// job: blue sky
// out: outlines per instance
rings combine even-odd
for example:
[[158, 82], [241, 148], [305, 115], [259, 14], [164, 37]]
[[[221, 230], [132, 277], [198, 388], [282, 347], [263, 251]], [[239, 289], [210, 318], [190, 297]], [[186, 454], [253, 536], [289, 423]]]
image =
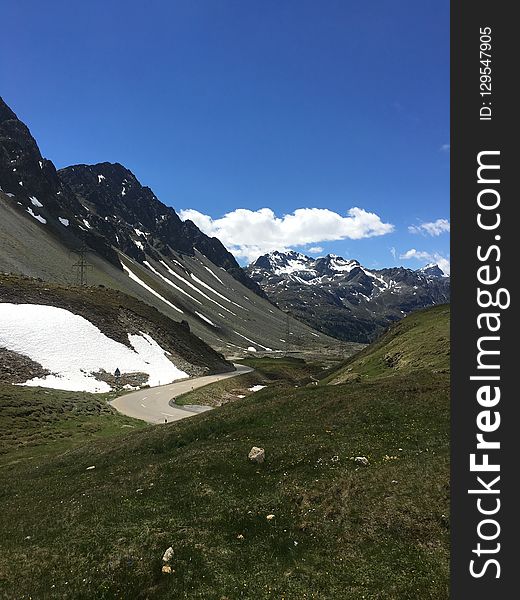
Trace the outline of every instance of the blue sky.
[[[0, 57], [0, 94], [29, 126], [43, 153], [60, 167], [76, 163], [122, 162], [163, 201], [223, 238], [244, 263], [256, 252], [282, 245], [317, 254], [330, 252], [357, 259], [371, 268], [403, 264], [415, 268], [433, 259], [445, 260], [449, 253], [449, 220], [449, 2], [445, 0], [358, 1], [338, 0], [204, 0], [84, 2], [19, 0], [3, 3], [3, 27]], [[359, 218], [347, 213], [353, 206], [363, 210]], [[237, 209], [272, 211], [245, 213]]]

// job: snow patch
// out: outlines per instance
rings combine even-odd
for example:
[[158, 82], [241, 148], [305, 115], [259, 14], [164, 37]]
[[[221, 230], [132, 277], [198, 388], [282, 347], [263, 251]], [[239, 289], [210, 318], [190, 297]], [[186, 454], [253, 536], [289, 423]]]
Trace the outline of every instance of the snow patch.
[[108, 383], [97, 380], [93, 374], [103, 370], [113, 373], [118, 367], [122, 373], [142, 372], [148, 374], [150, 387], [189, 377], [168, 359], [165, 352], [152, 337], [144, 333], [128, 336], [132, 349], [108, 337], [88, 320], [65, 309], [44, 305], [0, 303], [0, 346], [28, 357], [52, 372], [49, 376], [28, 380], [22, 385], [47, 387], [74, 391], [105, 392], [111, 389]]
[[215, 327], [217, 327], [211, 320], [202, 314], [196, 311], [194, 311], [200, 318], [207, 322], [211, 325]]
[[43, 206], [43, 205], [36, 197], [32, 196], [30, 198], [32, 205], [38, 208], [42, 208]]
[[272, 349], [256, 342], [253, 340], [241, 334], [236, 331], [234, 331], [235, 334], [258, 346], [266, 350], [267, 351], [272, 351]]
[[[212, 302], [227, 312], [235, 316], [237, 316], [236, 314], [219, 303], [208, 296], [203, 292], [191, 283], [184, 278], [179, 275], [172, 269], [161, 259], [161, 264], [166, 268], [168, 272], [186, 285], [205, 298], [211, 302]], [[181, 264], [176, 261], [172, 261], [178, 264]]]
[[240, 305], [224, 296], [215, 290], [210, 286], [200, 279], [195, 275], [192, 273], [190, 273], [190, 277], [199, 284], [213, 293], [224, 300], [244, 310], [248, 311], [248, 309]]
[[65, 218], [61, 217], [58, 217], [58, 219], [63, 226], [68, 227], [69, 225], [69, 220]]
[[46, 224], [47, 222], [45, 218], [40, 215], [34, 213], [30, 207], [29, 207], [26, 209], [29, 214], [38, 221], [43, 224]]
[[260, 391], [260, 390], [265, 388], [267, 386], [263, 385], [255, 385], [247, 389], [250, 390], [248, 391], [255, 392]]
[[158, 276], [162, 279], [169, 285], [178, 291], [185, 295], [198, 304], [202, 305], [202, 303], [181, 288], [175, 284], [170, 280], [164, 276], [155, 269], [152, 266], [149, 262], [145, 260], [143, 262], [154, 274]]
[[216, 279], [223, 285], [224, 285], [223, 281], [208, 267], [205, 265], [203, 265], [206, 270]]

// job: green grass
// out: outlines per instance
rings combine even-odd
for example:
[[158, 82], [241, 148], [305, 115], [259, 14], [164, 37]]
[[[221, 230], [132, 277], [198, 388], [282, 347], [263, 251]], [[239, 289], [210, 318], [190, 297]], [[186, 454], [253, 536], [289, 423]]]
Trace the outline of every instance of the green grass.
[[316, 363], [309, 364], [302, 359], [290, 357], [281, 357], [276, 359], [268, 357], [257, 358], [241, 359], [242, 364], [252, 367], [255, 371], [230, 379], [226, 379], [191, 391], [176, 398], [175, 403], [179, 405], [203, 405], [216, 407], [251, 394], [250, 388], [256, 385], [262, 385], [267, 386], [275, 384], [293, 386], [305, 385], [322, 372], [322, 366]]
[[359, 380], [408, 374], [423, 370], [439, 373], [448, 373], [450, 366], [450, 305], [442, 305], [413, 313], [390, 327], [380, 339], [349, 359], [341, 366], [333, 370], [331, 374], [323, 379], [322, 383], [342, 383]]
[[296, 385], [306, 383], [312, 380], [312, 377], [318, 375], [322, 369], [321, 364], [316, 361], [311, 363], [299, 358], [285, 356], [278, 358], [271, 358], [267, 357], [261, 358], [250, 358], [240, 361], [244, 364], [255, 369], [260, 374], [268, 380], [272, 380], [279, 381], [283, 380]]
[[0, 468], [11, 461], [32, 460], [36, 457], [49, 456], [101, 437], [110, 437], [120, 433], [126, 433], [129, 428], [139, 428], [144, 426], [143, 422], [122, 416], [108, 405], [108, 400], [114, 398], [116, 394], [93, 394], [0, 384]]
[[[179, 422], [134, 430], [124, 435], [97, 438], [57, 455], [34, 455], [31, 461], [11, 461], [0, 469], [0, 596], [7, 598], [108, 599], [264, 599], [441, 600], [448, 598], [449, 556], [449, 373], [436, 369], [393, 369], [393, 377], [364, 375], [360, 381], [347, 384], [293, 387], [309, 370], [302, 362], [254, 360], [260, 375], [277, 382], [246, 398]], [[411, 345], [421, 349], [430, 330], [421, 318], [405, 331]], [[252, 445], [266, 448], [266, 462], [259, 466], [248, 461], [247, 455]], [[161, 574], [162, 554], [173, 546], [172, 574]], [[367, 456], [368, 466], [356, 464], [355, 456]], [[371, 353], [366, 349], [361, 360], [370, 365]], [[381, 344], [371, 347], [375, 354], [385, 351]], [[319, 366], [310, 370], [319, 375]]]

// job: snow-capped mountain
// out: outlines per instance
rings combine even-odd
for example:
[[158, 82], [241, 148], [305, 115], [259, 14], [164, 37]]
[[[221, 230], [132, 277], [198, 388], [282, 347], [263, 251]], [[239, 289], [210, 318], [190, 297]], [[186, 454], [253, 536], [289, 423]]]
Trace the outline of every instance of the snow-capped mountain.
[[428, 276], [433, 277], [442, 277], [446, 278], [450, 276], [444, 272], [437, 263], [430, 263], [419, 269], [418, 271]]
[[377, 270], [366, 268], [357, 261], [330, 254], [324, 257], [312, 258], [297, 252], [274, 252], [260, 257], [246, 269], [250, 277], [260, 285], [270, 299], [284, 310], [329, 335], [350, 341], [369, 342], [391, 322], [399, 319], [416, 309], [449, 301], [450, 293], [449, 279], [437, 265], [429, 265], [416, 271], [402, 267]]
[[[276, 352], [285, 348], [286, 315], [270, 303], [261, 289], [246, 273], [218, 239], [206, 236], [192, 221], [182, 221], [173, 208], [162, 203], [148, 187], [142, 185], [131, 171], [120, 164], [104, 162], [92, 165], [76, 165], [57, 171], [51, 161], [44, 158], [28, 128], [0, 98], [0, 272], [20, 274], [62, 284], [75, 284], [80, 268], [91, 285], [117, 289], [152, 305], [172, 319], [183, 324], [213, 348], [227, 355], [241, 355], [247, 352]], [[319, 335], [302, 322], [290, 321], [294, 340], [305, 347], [333, 343], [327, 336]], [[76, 254], [82, 247], [83, 255]]]

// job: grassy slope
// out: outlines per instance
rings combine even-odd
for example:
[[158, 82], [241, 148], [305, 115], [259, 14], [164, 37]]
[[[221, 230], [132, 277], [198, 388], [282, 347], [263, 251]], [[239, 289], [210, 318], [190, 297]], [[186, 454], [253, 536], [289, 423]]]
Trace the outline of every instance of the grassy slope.
[[450, 365], [450, 338], [449, 305], [441, 305], [412, 313], [406, 318], [391, 326], [380, 339], [349, 359], [341, 366], [333, 371], [323, 382], [336, 384], [361, 379], [368, 379], [409, 374], [422, 370], [448, 374]]
[[116, 394], [92, 394], [39, 388], [14, 386], [0, 383], [0, 468], [11, 461], [30, 460], [44, 456], [51, 456], [62, 451], [100, 437], [107, 437], [127, 432], [129, 428], [142, 428], [144, 423], [118, 414], [106, 403]]
[[[394, 377], [374, 377], [345, 385], [299, 387], [283, 382], [216, 410], [170, 425], [150, 427], [109, 439], [99, 439], [51, 459], [13, 462], [0, 469], [0, 528], [4, 531], [0, 564], [0, 592], [7, 598], [201, 598], [208, 599], [261, 598], [443, 599], [448, 597], [449, 520], [449, 374], [422, 368], [419, 372], [394, 371]], [[161, 556], [168, 546], [174, 547], [173, 575], [161, 575]], [[246, 459], [252, 444], [266, 448], [267, 461], [258, 467]], [[415, 335], [409, 329], [410, 343], [423, 344], [422, 314]], [[370, 459], [366, 468], [352, 459], [360, 454]], [[447, 321], [447, 314], [439, 314], [437, 319]]]
[[253, 372], [205, 386], [177, 397], [175, 403], [179, 405], [185, 405], [194, 404], [212, 406], [217, 406], [237, 400], [241, 396], [247, 396], [251, 394], [250, 388], [256, 385], [266, 385], [283, 384], [302, 385], [310, 382], [313, 376], [318, 376], [321, 371], [320, 365], [307, 363], [302, 359], [291, 357], [272, 358], [268, 357], [260, 358], [243, 359], [241, 363], [254, 368]]

